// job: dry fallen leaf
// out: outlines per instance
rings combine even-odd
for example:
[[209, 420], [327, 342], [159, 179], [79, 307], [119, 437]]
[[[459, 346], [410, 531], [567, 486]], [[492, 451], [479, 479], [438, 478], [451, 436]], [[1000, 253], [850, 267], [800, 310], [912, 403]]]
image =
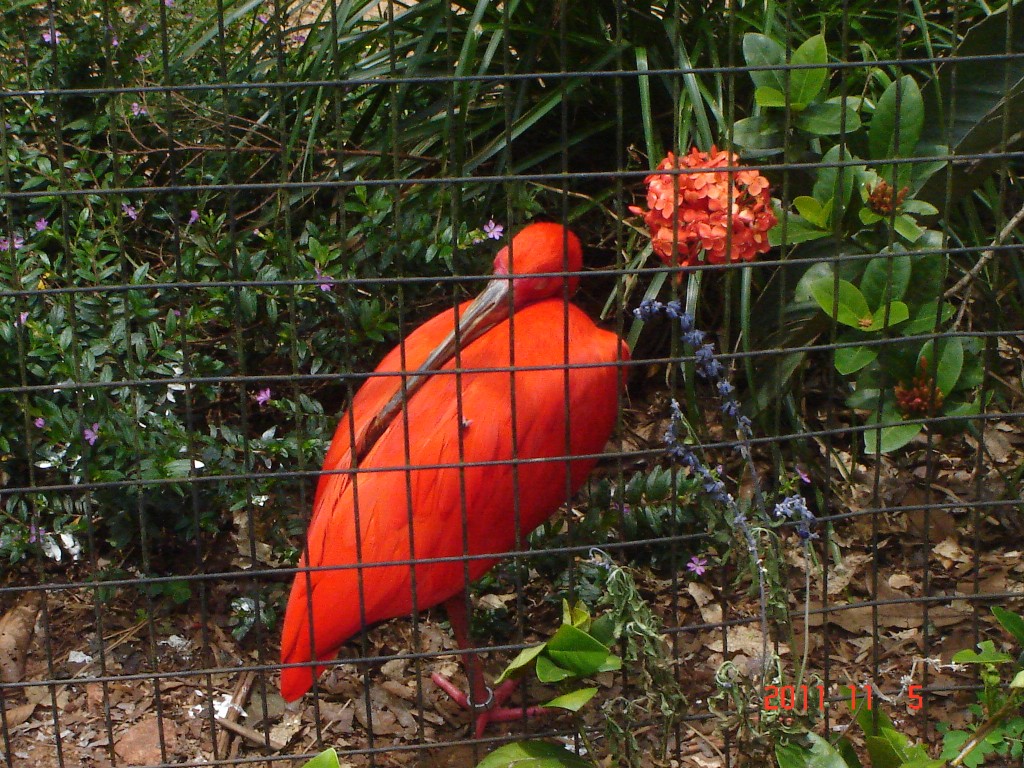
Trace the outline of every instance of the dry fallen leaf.
[[24, 675], [27, 653], [33, 637], [36, 620], [41, 604], [41, 595], [36, 592], [26, 593], [17, 605], [0, 618], [0, 679], [6, 683], [20, 682]]
[[29, 703], [13, 707], [6, 709], [4, 714], [6, 727], [10, 729], [15, 727], [27, 721], [34, 711], [38, 703], [36, 702], [29, 702]]
[[948, 568], [952, 567], [954, 563], [970, 563], [972, 558], [971, 554], [963, 549], [953, 538], [947, 538], [933, 546], [933, 553], [939, 557], [944, 567]]

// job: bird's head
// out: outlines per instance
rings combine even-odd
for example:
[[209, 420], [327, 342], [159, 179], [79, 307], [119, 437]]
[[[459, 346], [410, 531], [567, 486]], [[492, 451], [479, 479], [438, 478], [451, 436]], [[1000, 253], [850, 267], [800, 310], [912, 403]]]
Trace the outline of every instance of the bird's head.
[[[494, 259], [493, 270], [495, 276], [514, 275], [513, 284], [514, 304], [517, 309], [542, 299], [564, 295], [566, 279], [560, 273], [578, 273], [582, 267], [582, 249], [578, 236], [558, 223], [533, 223], [521, 230], [513, 239], [510, 244], [499, 251]], [[571, 296], [576, 290], [579, 280], [578, 275], [572, 274], [568, 276], [568, 292]]]

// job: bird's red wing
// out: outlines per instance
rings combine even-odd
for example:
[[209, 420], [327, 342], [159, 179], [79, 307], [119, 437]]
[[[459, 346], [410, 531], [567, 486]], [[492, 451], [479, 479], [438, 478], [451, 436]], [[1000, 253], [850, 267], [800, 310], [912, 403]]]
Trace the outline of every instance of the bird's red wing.
[[[566, 461], [563, 456], [600, 453], [613, 426], [617, 408], [618, 374], [612, 364], [622, 357], [617, 337], [599, 330], [580, 310], [570, 307], [570, 363], [603, 363], [602, 367], [570, 369], [568, 383], [571, 442], [566, 449], [565, 369], [515, 372], [516, 443], [513, 447], [510, 407], [511, 381], [508, 371], [434, 375], [408, 404], [410, 470], [406, 471], [406, 441], [402, 419], [396, 419], [365, 458], [355, 483], [340, 474], [325, 476], [308, 536], [309, 566], [339, 568], [297, 574], [289, 602], [282, 645], [284, 663], [310, 661], [310, 612], [317, 660], [332, 658], [342, 643], [364, 626], [412, 611], [415, 582], [415, 607], [424, 610], [454, 595], [493, 565], [495, 555], [525, 546], [525, 536], [552, 513], [583, 480], [595, 460]], [[563, 336], [564, 305], [558, 300], [531, 305], [515, 315], [515, 367], [564, 366]], [[471, 369], [509, 365], [509, 327], [506, 321], [464, 349], [461, 367]], [[284, 669], [281, 694], [291, 700], [309, 689], [314, 677], [310, 667]], [[411, 565], [385, 562], [454, 558]], [[513, 465], [513, 459], [531, 460]]]
[[[332, 471], [349, 469], [351, 465], [350, 442], [352, 434], [358, 434], [372, 417], [384, 407], [401, 385], [400, 377], [392, 375], [381, 375], [415, 370], [453, 328], [453, 310], [447, 310], [436, 315], [414, 330], [402, 343], [391, 350], [359, 389], [353, 400], [351, 409], [342, 415], [325, 458], [314, 500], [314, 515], [319, 506], [319, 501]], [[466, 302], [459, 308], [460, 314], [470, 302]]]

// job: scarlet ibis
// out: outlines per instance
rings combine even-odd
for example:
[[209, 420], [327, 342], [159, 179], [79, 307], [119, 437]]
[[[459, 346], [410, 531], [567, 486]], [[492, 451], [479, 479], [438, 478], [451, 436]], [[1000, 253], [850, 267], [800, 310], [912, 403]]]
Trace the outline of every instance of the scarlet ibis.
[[[350, 411], [341, 418], [319, 479], [301, 567], [294, 580], [284, 622], [280, 657], [287, 666], [281, 672], [281, 693], [293, 701], [309, 690], [323, 666], [350, 637], [372, 624], [444, 603], [459, 645], [468, 648], [465, 589], [498, 561], [494, 555], [514, 550], [524, 535], [546, 520], [585, 479], [610, 436], [617, 412], [618, 364], [629, 357], [628, 347], [614, 334], [601, 329], [565, 297], [576, 290], [578, 278], [554, 275], [582, 269], [582, 250], [577, 236], [556, 223], [534, 223], [524, 228], [494, 259], [494, 276], [476, 299], [456, 309], [443, 311], [419, 327], [385, 357], [354, 398]], [[507, 682], [493, 691], [486, 686], [477, 654], [466, 655], [471, 698], [437, 675], [434, 681], [463, 706], [475, 711], [478, 736], [489, 721], [521, 717], [525, 710], [502, 707], [514, 687]]]

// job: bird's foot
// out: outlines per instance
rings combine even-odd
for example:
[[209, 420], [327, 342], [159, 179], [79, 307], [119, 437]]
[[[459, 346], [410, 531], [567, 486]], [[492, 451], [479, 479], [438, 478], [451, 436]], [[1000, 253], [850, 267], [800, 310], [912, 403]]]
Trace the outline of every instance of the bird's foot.
[[482, 736], [488, 723], [493, 722], [506, 722], [541, 715], [551, 711], [542, 706], [504, 707], [504, 703], [509, 699], [518, 686], [518, 680], [507, 680], [493, 689], [486, 687], [487, 695], [482, 703], [473, 701], [467, 693], [462, 691], [447, 678], [435, 672], [431, 677], [436, 685], [444, 691], [461, 707], [475, 713], [475, 734], [478, 739]]

